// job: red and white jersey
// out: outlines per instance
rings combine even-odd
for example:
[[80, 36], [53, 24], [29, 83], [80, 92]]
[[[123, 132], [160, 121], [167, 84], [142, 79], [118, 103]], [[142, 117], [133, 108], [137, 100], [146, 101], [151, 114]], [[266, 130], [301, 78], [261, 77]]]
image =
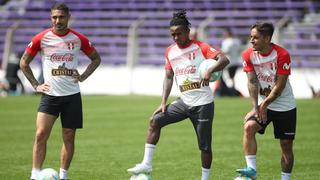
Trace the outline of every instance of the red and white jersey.
[[51, 29], [47, 29], [34, 36], [32, 40], [26, 49], [26, 52], [31, 55], [35, 56], [39, 50], [42, 57], [42, 62], [44, 79], [45, 83], [50, 84], [50, 90], [46, 94], [54, 96], [64, 96], [74, 94], [80, 92], [79, 84], [74, 82], [75, 79], [71, 77], [73, 70], [77, 69], [78, 63], [78, 58], [81, 50], [87, 55], [93, 52], [94, 48], [89, 41], [85, 36], [71, 29], [64, 35], [58, 35], [54, 33]]
[[[272, 44], [272, 50], [267, 54], [262, 54], [257, 51], [253, 51], [253, 49], [249, 48], [243, 52], [242, 56], [243, 62], [243, 70], [246, 72], [255, 71], [259, 82], [260, 87], [259, 94], [259, 105], [269, 94], [275, 85], [276, 79], [276, 75], [279, 74], [286, 75], [290, 75], [291, 71], [291, 67], [290, 66], [291, 62], [289, 53], [283, 48], [275, 44]], [[290, 83], [288, 78], [288, 80], [285, 87], [280, 96], [271, 103], [267, 108], [276, 111], [287, 111], [292, 109], [296, 107], [296, 105], [294, 97]]]
[[202, 61], [209, 58], [214, 59], [220, 52], [206, 44], [196, 40], [192, 40], [189, 45], [183, 48], [179, 47], [176, 43], [167, 48], [166, 55], [166, 61], [165, 68], [170, 70], [171, 69], [173, 70], [175, 79], [178, 87], [181, 93], [181, 98], [183, 102], [190, 106], [197, 106], [206, 104], [211, 103], [214, 99], [213, 93], [209, 86], [201, 86], [199, 82], [201, 79], [199, 71], [199, 67]]

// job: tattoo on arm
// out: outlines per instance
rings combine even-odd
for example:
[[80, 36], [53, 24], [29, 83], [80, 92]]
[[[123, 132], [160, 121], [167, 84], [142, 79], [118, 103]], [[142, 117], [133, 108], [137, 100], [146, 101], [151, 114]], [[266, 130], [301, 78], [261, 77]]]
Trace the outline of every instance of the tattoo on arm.
[[256, 75], [254, 71], [253, 72], [249, 72], [247, 73], [248, 81], [248, 88], [249, 94], [252, 100], [252, 104], [254, 108], [257, 108], [258, 104], [258, 99], [259, 87], [259, 83]]
[[89, 77], [95, 70], [99, 65], [101, 61], [100, 55], [95, 51], [93, 52], [88, 56], [91, 60], [91, 62], [81, 76], [81, 81], [83, 81]]
[[39, 84], [39, 83], [34, 76], [34, 75], [31, 69], [29, 63], [33, 60], [34, 56], [32, 56], [29, 54], [25, 52], [24, 53], [20, 61], [20, 67], [22, 71], [31, 84], [34, 89], [36, 89], [36, 88]]

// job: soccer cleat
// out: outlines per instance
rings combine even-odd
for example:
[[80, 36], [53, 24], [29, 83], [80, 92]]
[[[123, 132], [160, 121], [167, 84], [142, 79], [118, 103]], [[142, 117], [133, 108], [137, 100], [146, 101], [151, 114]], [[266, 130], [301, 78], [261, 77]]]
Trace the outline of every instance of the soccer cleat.
[[252, 179], [256, 179], [256, 170], [250, 167], [246, 167], [248, 168], [238, 169], [235, 171], [239, 173], [239, 174], [243, 176], [250, 177]]
[[146, 173], [150, 173], [152, 171], [152, 167], [153, 166], [144, 164], [140, 163], [142, 164], [138, 164], [134, 167], [127, 170], [129, 173], [135, 174]]

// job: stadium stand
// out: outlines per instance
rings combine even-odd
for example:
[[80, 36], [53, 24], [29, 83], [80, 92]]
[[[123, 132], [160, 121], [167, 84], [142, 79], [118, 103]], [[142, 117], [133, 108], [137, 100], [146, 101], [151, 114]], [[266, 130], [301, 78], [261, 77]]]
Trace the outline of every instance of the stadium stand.
[[[286, 25], [280, 32], [280, 44], [288, 48], [293, 57], [294, 66], [301, 67], [320, 67], [320, 54], [318, 50], [320, 46], [320, 27], [319, 14], [320, 2], [316, 0], [229, 0], [231, 1], [217, 0], [213, 1], [207, 0], [128, 0], [61, 0], [58, 2], [64, 2], [71, 6], [72, 19], [70, 26], [89, 37], [100, 53], [104, 64], [126, 64], [128, 37], [128, 30], [131, 24], [140, 19], [144, 20], [143, 24], [138, 30], [139, 51], [138, 56], [138, 64], [145, 64], [160, 65], [164, 63], [164, 54], [167, 46], [171, 44], [172, 42], [168, 29], [170, 19], [174, 10], [184, 8], [188, 10], [188, 14], [193, 27], [199, 27], [200, 24], [209, 17], [213, 18], [206, 28], [207, 36], [207, 42], [216, 46], [220, 45], [222, 38], [222, 33], [225, 28], [229, 28], [241, 39], [243, 43], [247, 42], [250, 25], [259, 20], [264, 20], [276, 23], [284, 17], [290, 17]], [[19, 1], [28, 3], [17, 3], [19, 0], [12, 0], [0, 8], [0, 58], [2, 58], [6, 31], [16, 20], [22, 19], [20, 27], [16, 32], [14, 43], [14, 48], [17, 53], [23, 51], [33, 35], [50, 26], [49, 15], [49, 10], [52, 4], [52, 0], [21, 0]], [[85, 58], [83, 57], [79, 60], [82, 62]]]

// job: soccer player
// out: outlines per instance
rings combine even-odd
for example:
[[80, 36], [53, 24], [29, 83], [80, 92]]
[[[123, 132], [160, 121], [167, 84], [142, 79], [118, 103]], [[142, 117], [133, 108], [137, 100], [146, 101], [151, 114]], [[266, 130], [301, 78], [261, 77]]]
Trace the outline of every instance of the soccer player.
[[[59, 173], [60, 179], [68, 179], [68, 175], [67, 171], [70, 165], [74, 152], [74, 148], [76, 129], [82, 128], [82, 101], [78, 82], [82, 82], [88, 78], [100, 64], [100, 56], [85, 36], [67, 27], [70, 18], [69, 9], [64, 3], [57, 3], [51, 7], [51, 16], [52, 28], [43, 31], [36, 35], [28, 45], [20, 62], [20, 66], [24, 74], [27, 78], [36, 92], [42, 93], [40, 104], [38, 110], [36, 121], [36, 129], [35, 140], [33, 148], [33, 161], [32, 166], [31, 179], [36, 179], [45, 158], [47, 141], [50, 135], [55, 120], [60, 116], [62, 127], [62, 134], [63, 142], [61, 152], [60, 172]], [[40, 84], [35, 78], [29, 64], [40, 50], [41, 53], [44, 73], [44, 83]], [[78, 61], [80, 50], [84, 52], [92, 61], [87, 67], [84, 72], [80, 75], [77, 70]]]
[[256, 163], [257, 143], [255, 137], [256, 133], [264, 134], [266, 128], [271, 121], [274, 127], [274, 137], [280, 140], [280, 145], [282, 153], [281, 158], [281, 166], [282, 170], [281, 174], [282, 180], [289, 180], [293, 166], [294, 161], [293, 148], [293, 141], [295, 137], [296, 121], [296, 103], [288, 77], [291, 70], [290, 64], [291, 62], [289, 53], [283, 48], [275, 44], [271, 43], [274, 28], [271, 23], [256, 23], [251, 28], [251, 35], [250, 40], [252, 47], [245, 50], [242, 55], [244, 68], [243, 68], [247, 75], [248, 81], [248, 88], [251, 99], [252, 110], [246, 114], [245, 119], [243, 141], [243, 146], [247, 167], [243, 169], [237, 169], [237, 172], [245, 176], [256, 178]]
[[[166, 52], [165, 71], [165, 77], [163, 83], [163, 91], [161, 104], [154, 112], [150, 121], [145, 147], [144, 157], [142, 162], [127, 171], [134, 174], [143, 173], [150, 173], [152, 170], [152, 157], [157, 143], [160, 137], [161, 128], [172, 123], [177, 123], [189, 117], [196, 132], [199, 148], [201, 150], [202, 172], [202, 180], [207, 180], [209, 176], [211, 167], [212, 157], [211, 141], [212, 137], [212, 124], [214, 113], [214, 97], [209, 85], [209, 80], [212, 73], [223, 69], [230, 61], [219, 51], [205, 43], [195, 40], [190, 40], [189, 36], [190, 30], [190, 24], [186, 16], [185, 10], [181, 10], [173, 14], [173, 18], [170, 22], [170, 33], [175, 43], [168, 47]], [[200, 63], [209, 58], [217, 60], [217, 64], [209, 69], [202, 79], [198, 73]], [[174, 79], [180, 91], [180, 97], [173, 102], [167, 105], [167, 101], [170, 94]]]

